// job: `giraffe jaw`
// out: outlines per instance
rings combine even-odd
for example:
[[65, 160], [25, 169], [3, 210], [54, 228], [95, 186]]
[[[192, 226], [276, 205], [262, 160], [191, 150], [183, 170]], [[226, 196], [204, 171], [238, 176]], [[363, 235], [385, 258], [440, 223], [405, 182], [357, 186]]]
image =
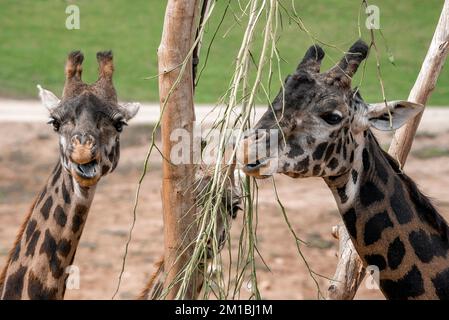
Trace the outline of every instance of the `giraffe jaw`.
[[247, 164], [242, 167], [242, 171], [247, 175], [253, 177], [257, 179], [265, 179], [271, 176], [272, 176], [273, 172], [269, 171], [270, 165], [270, 158], [265, 158], [263, 159], [258, 159], [255, 163], [251, 163]]
[[88, 163], [80, 164], [72, 162], [71, 165], [71, 173], [80, 186], [85, 187], [89, 187], [95, 185], [99, 180], [101, 175], [100, 170], [99, 164], [97, 160], [93, 160]]

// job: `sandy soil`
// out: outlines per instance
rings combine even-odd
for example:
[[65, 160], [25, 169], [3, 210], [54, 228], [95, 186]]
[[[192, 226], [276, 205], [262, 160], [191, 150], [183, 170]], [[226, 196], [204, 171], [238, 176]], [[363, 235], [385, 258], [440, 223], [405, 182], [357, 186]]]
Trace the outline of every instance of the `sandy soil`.
[[[149, 128], [140, 125], [129, 127], [123, 135], [121, 161], [115, 173], [101, 181], [83, 234], [74, 264], [81, 269], [81, 286], [79, 290], [69, 290], [65, 296], [70, 299], [110, 299], [115, 289], [128, 232], [132, 219], [132, 208], [136, 185], [140, 173], [149, 135]], [[57, 137], [46, 125], [34, 123], [21, 124], [15, 123], [3, 123], [0, 128], [0, 265], [4, 264], [6, 256], [25, 213], [35, 195], [48, 176], [57, 158]], [[262, 297], [268, 299], [315, 299], [317, 292], [315, 285], [296, 251], [296, 247], [276, 202], [272, 185], [263, 181], [260, 185], [258, 238], [260, 251], [272, 272], [266, 270], [259, 259], [257, 269]], [[276, 179], [279, 192], [293, 226], [299, 236], [311, 245], [302, 249], [313, 270], [328, 277], [332, 277], [336, 263], [336, 242], [331, 235], [331, 227], [341, 220], [330, 191], [320, 179], [295, 180], [280, 175]], [[156, 152], [151, 158], [151, 166], [144, 182], [138, 209], [137, 223], [132, 238], [123, 281], [118, 298], [131, 299], [137, 295], [153, 271], [153, 264], [161, 254], [163, 243], [160, 192], [161, 162]], [[444, 216], [449, 220], [449, 126], [440, 128], [439, 133], [419, 132], [410, 158], [405, 171], [417, 181], [425, 193], [431, 195]], [[382, 295], [376, 290], [369, 290], [363, 284], [356, 298], [382, 299]], [[242, 223], [240, 214], [233, 226], [232, 241], [236, 244]], [[321, 290], [327, 290], [327, 280], [319, 279]], [[382, 141], [388, 141], [384, 136]]]

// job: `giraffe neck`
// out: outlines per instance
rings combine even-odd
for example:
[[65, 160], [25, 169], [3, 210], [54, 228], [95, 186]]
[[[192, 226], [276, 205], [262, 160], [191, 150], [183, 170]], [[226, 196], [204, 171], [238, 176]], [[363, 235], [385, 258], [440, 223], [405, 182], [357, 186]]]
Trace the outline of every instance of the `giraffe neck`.
[[88, 188], [80, 187], [59, 162], [58, 162], [41, 194], [37, 198], [18, 235], [15, 245], [12, 249], [6, 266], [0, 279], [0, 291], [2, 299], [62, 299], [65, 291], [65, 282], [68, 275], [66, 268], [72, 264], [79, 241], [95, 191], [95, 186]]
[[352, 170], [342, 176], [332, 179], [328, 178], [324, 179], [333, 193], [347, 229], [358, 253], [366, 266], [370, 265], [379, 268], [380, 287], [385, 296], [390, 299], [449, 299], [449, 227], [428, 200], [418, 189], [411, 179], [402, 172], [395, 161], [382, 150], [372, 133], [368, 131], [364, 136], [359, 138]]

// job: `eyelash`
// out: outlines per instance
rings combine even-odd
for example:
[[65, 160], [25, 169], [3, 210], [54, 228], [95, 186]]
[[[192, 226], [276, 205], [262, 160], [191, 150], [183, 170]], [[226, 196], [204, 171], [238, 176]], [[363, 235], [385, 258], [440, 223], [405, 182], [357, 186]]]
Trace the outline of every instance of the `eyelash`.
[[114, 125], [115, 129], [116, 127], [117, 132], [122, 132], [123, 130], [123, 126], [127, 126], [128, 125], [125, 120], [121, 120], [117, 121]]
[[51, 118], [47, 123], [52, 125], [54, 130], [54, 131], [58, 132], [60, 128], [60, 124], [61, 125], [59, 120], [55, 118]]
[[326, 122], [331, 125], [335, 125], [341, 122], [342, 121], [342, 117], [338, 114], [330, 112], [328, 113], [322, 114], [320, 117]]

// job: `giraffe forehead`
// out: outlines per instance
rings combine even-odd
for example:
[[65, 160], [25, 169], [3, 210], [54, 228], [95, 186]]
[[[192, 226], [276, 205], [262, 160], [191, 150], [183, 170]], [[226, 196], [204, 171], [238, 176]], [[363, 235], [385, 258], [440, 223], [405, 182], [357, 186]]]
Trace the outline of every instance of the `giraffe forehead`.
[[298, 111], [297, 117], [304, 118], [311, 114], [321, 114], [336, 111], [340, 116], [344, 116], [349, 114], [349, 107], [346, 96], [341, 94], [337, 92], [323, 91], [324, 92], [314, 93], [308, 96], [305, 96], [302, 100], [298, 100], [289, 104], [294, 110]]
[[83, 122], [89, 122], [104, 118], [112, 120], [121, 116], [119, 107], [108, 102], [102, 100], [95, 95], [89, 92], [85, 92], [85, 93], [62, 102], [52, 113], [53, 116], [62, 120], [69, 120]]

